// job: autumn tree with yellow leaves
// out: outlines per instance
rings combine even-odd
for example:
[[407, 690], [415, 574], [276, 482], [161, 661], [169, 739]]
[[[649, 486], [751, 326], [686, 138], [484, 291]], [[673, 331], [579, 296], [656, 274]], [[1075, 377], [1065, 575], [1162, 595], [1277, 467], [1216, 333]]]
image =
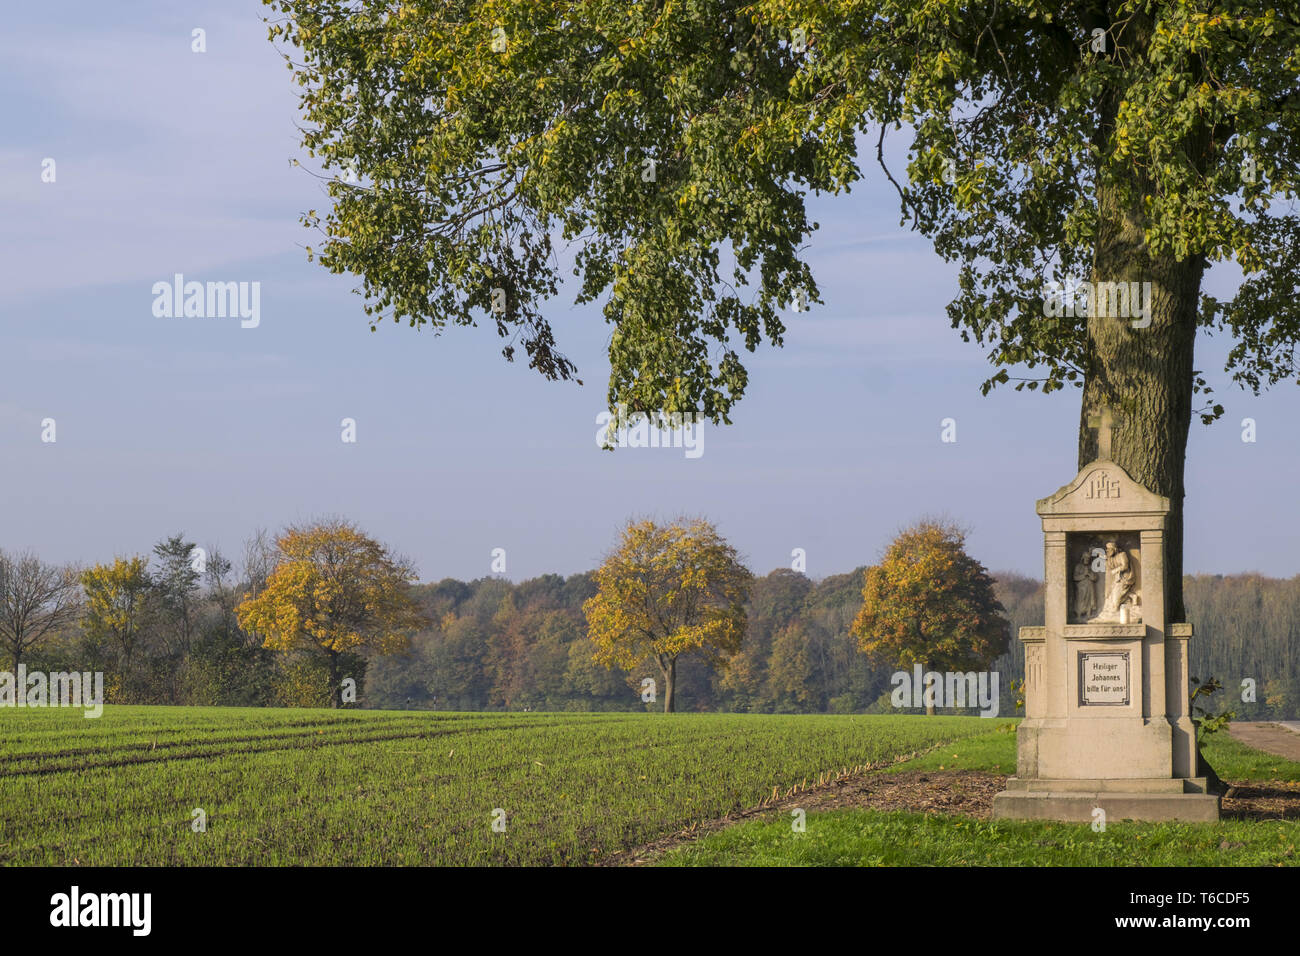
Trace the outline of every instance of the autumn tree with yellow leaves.
[[1002, 615], [1004, 609], [994, 595], [994, 582], [982, 565], [965, 552], [965, 533], [952, 524], [927, 519], [901, 532], [889, 546], [880, 564], [866, 569], [863, 593], [864, 603], [851, 627], [861, 649], [879, 661], [902, 666], [922, 665], [928, 670], [966, 670], [988, 667], [1007, 647], [1010, 625]]
[[595, 661], [608, 667], [634, 668], [653, 660], [662, 675], [664, 713], [676, 711], [676, 669], [679, 656], [693, 652], [718, 667], [740, 649], [746, 625], [745, 605], [753, 575], [740, 563], [736, 552], [707, 520], [695, 519], [661, 525], [652, 521], [628, 522], [619, 544], [595, 573], [598, 593], [583, 604]]
[[323, 655], [328, 663], [332, 706], [341, 706], [340, 657], [367, 649], [385, 654], [406, 650], [411, 634], [425, 622], [408, 590], [416, 575], [412, 566], [345, 520], [322, 520], [310, 525], [290, 527], [276, 539], [277, 563], [258, 596], [245, 598], [236, 611], [240, 627], [263, 636], [265, 648], [283, 651], [302, 650]]
[[116, 650], [120, 666], [124, 672], [129, 672], [140, 635], [152, 584], [146, 557], [136, 556], [127, 559], [118, 557], [111, 563], [97, 564], [82, 572], [81, 582], [85, 597], [85, 612], [84, 627], [88, 637], [110, 639]]

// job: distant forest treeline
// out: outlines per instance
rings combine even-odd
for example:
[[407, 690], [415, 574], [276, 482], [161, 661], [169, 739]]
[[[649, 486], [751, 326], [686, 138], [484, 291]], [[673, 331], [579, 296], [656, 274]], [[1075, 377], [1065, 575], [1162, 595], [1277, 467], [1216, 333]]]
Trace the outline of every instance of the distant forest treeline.
[[[419, 599], [440, 626], [417, 637], [408, 656], [377, 658], [370, 667], [366, 690], [368, 706], [470, 709], [599, 710], [655, 709], [638, 698], [642, 679], [657, 676], [651, 665], [638, 672], [610, 671], [592, 663], [580, 605], [595, 591], [589, 574], [563, 578], [552, 574], [513, 585], [500, 579], [446, 580], [417, 588]], [[846, 713], [890, 710], [891, 675], [899, 668], [891, 662], [874, 662], [858, 650], [849, 628], [860, 607], [864, 568], [816, 581], [782, 568], [754, 580], [748, 610], [748, 627], [742, 651], [721, 671], [688, 657], [679, 669], [681, 709], [773, 713], [818, 712]], [[1234, 709], [1239, 719], [1288, 719], [1300, 713], [1300, 577], [1284, 580], [1247, 575], [1185, 577], [1185, 597], [1194, 629], [1190, 674], [1203, 680], [1216, 676], [1226, 687], [1214, 700], [1215, 709]], [[1015, 714], [1012, 681], [1023, 679], [1023, 654], [1016, 636], [1020, 626], [1043, 624], [1043, 583], [1005, 571], [996, 575], [998, 596], [1012, 625], [1009, 649], [990, 668], [1000, 674], [1001, 715]], [[1242, 679], [1254, 680], [1255, 702], [1241, 701]]]
[[[634, 673], [593, 664], [581, 606], [595, 591], [592, 573], [569, 576], [546, 575], [516, 584], [493, 577], [466, 582], [450, 579], [413, 587], [413, 595], [433, 623], [414, 637], [408, 653], [346, 660], [345, 672], [357, 679], [361, 707], [454, 710], [657, 710], [662, 705], [642, 701], [642, 679], [659, 677], [651, 665]], [[873, 662], [858, 649], [849, 628], [862, 602], [863, 569], [815, 581], [783, 568], [753, 580], [744, 649], [722, 670], [688, 656], [679, 664], [679, 710], [775, 713], [816, 712], [848, 713], [888, 710], [894, 662]], [[329, 706], [329, 693], [318, 657], [271, 651], [240, 630], [233, 612], [244, 583], [210, 577], [186, 608], [160, 601], [142, 623], [136, 651], [125, 664], [114, 648], [73, 625], [31, 649], [23, 659], [29, 670], [106, 670], [110, 702], [234, 705]], [[1185, 598], [1195, 630], [1191, 655], [1191, 675], [1222, 680], [1226, 690], [1215, 699], [1216, 709], [1234, 709], [1239, 719], [1282, 719], [1300, 716], [1300, 576], [1286, 580], [1243, 574], [1186, 577]], [[997, 591], [1012, 627], [1009, 649], [991, 668], [1000, 674], [1001, 716], [1016, 714], [1011, 680], [1023, 677], [1023, 655], [1016, 637], [1018, 627], [1043, 623], [1042, 583], [1014, 573], [1000, 573]], [[1255, 701], [1241, 701], [1242, 679], [1254, 680]]]

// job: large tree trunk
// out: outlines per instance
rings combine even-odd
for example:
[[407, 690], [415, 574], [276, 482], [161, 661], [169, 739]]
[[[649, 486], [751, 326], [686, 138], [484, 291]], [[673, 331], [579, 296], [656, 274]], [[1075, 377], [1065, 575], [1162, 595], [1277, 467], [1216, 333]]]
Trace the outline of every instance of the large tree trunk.
[[339, 674], [339, 656], [337, 652], [327, 652], [329, 657], [330, 671], [330, 681], [331, 703], [332, 708], [338, 709], [342, 706], [341, 695], [341, 690]]
[[[1128, 198], [1102, 178], [1097, 187], [1097, 230], [1092, 282], [1151, 282], [1151, 325], [1134, 329], [1134, 320], [1093, 314], [1088, 318], [1088, 338], [1079, 429], [1079, 469], [1097, 457], [1097, 431], [1089, 426], [1089, 416], [1100, 406], [1109, 407], [1114, 419], [1110, 457], [1139, 483], [1170, 500], [1165, 567], [1166, 621], [1186, 621], [1183, 604], [1183, 467], [1187, 457], [1187, 434], [1192, 418], [1193, 357], [1205, 259], [1195, 255], [1179, 261], [1171, 256], [1151, 256], [1144, 239], [1143, 197], [1153, 192], [1151, 184], [1140, 177], [1128, 180], [1134, 188]], [[1139, 14], [1113, 30], [1110, 54], [1144, 55], [1153, 34], [1152, 20]], [[1096, 145], [1105, 151], [1124, 92], [1116, 90], [1101, 105], [1101, 121], [1096, 133]], [[1203, 124], [1181, 146], [1196, 165], [1204, 165], [1210, 133]], [[1200, 76], [1200, 64], [1189, 63], [1194, 78]]]
[[[1113, 185], [1098, 186], [1098, 223], [1092, 282], [1151, 282], [1150, 326], [1134, 328], [1134, 319], [1097, 315], [1095, 307], [1087, 321], [1088, 337], [1078, 450], [1079, 469], [1098, 457], [1098, 431], [1090, 427], [1089, 416], [1098, 406], [1108, 406], [1114, 418], [1110, 457], [1136, 481], [1171, 501], [1165, 559], [1167, 621], [1185, 621], [1182, 586], [1184, 467], [1193, 396], [1193, 362], [1201, 280], [1207, 263], [1199, 256], [1181, 260], [1150, 256], [1143, 235], [1142, 188], [1127, 202]], [[1197, 144], [1188, 144], [1189, 155], [1198, 155]]]
[[675, 707], [676, 657], [673, 657], [662, 670], [665, 683], [664, 708], [664, 713], [675, 713]]
[[[1129, 321], [1093, 315], [1088, 321], [1091, 366], [1083, 390], [1078, 462], [1079, 469], [1098, 457], [1098, 431], [1089, 427], [1089, 413], [1101, 404], [1109, 407], [1115, 417], [1110, 457], [1136, 481], [1171, 501], [1165, 559], [1167, 620], [1177, 623], [1185, 620], [1182, 591], [1184, 465], [1192, 407], [1193, 361], [1196, 316], [1203, 262], [1152, 261], [1133, 251], [1120, 236], [1099, 237], [1098, 258], [1094, 281], [1150, 281], [1152, 285], [1151, 325], [1134, 329]], [[1114, 224], [1103, 222], [1103, 233], [1124, 232]]]

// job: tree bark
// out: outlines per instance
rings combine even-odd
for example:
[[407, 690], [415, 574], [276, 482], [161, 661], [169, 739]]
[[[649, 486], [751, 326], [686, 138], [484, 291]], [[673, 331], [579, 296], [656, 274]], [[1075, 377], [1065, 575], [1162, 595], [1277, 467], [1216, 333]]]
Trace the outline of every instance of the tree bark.
[[[1152, 256], [1146, 244], [1143, 199], [1155, 192], [1150, 180], [1136, 173], [1127, 180], [1133, 190], [1127, 197], [1099, 171], [1097, 191], [1098, 215], [1092, 282], [1151, 282], [1150, 326], [1134, 328], [1132, 319], [1097, 315], [1095, 307], [1088, 319], [1078, 456], [1080, 470], [1098, 456], [1098, 434], [1088, 426], [1090, 413], [1103, 404], [1112, 411], [1111, 459], [1143, 486], [1169, 499], [1165, 577], [1166, 621], [1185, 622], [1182, 587], [1184, 508], [1184, 469], [1193, 395], [1195, 342], [1201, 281], [1207, 264], [1201, 255], [1177, 259], [1170, 255]], [[1108, 49], [1109, 55], [1144, 56], [1155, 30], [1149, 17], [1140, 13], [1126, 20], [1123, 29], [1111, 35], [1123, 50]], [[1095, 140], [1100, 150], [1106, 151], [1124, 91], [1115, 89], [1100, 105], [1100, 119]], [[1181, 143], [1185, 155], [1203, 171], [1209, 144], [1209, 129], [1203, 123]], [[1189, 61], [1188, 70], [1198, 79], [1202, 71], [1199, 63]]]
[[663, 675], [665, 683], [664, 713], [675, 713], [675, 708], [676, 657], [668, 661], [667, 665], [663, 669]]
[[332, 708], [337, 709], [341, 707], [341, 688], [340, 684], [337, 652], [327, 652], [329, 657], [330, 669], [330, 680], [331, 702]]
[[1150, 326], [1134, 328], [1133, 319], [1098, 315], [1095, 307], [1087, 321], [1088, 346], [1079, 438], [1078, 466], [1080, 470], [1098, 456], [1098, 432], [1089, 426], [1089, 414], [1101, 405], [1109, 407], [1114, 417], [1110, 458], [1140, 484], [1170, 500], [1164, 567], [1167, 621], [1185, 621], [1182, 590], [1184, 467], [1192, 407], [1194, 348], [1203, 258], [1179, 260], [1150, 257], [1143, 241], [1140, 209], [1122, 207], [1112, 188], [1099, 189], [1100, 218], [1092, 281], [1097, 282], [1151, 282]]

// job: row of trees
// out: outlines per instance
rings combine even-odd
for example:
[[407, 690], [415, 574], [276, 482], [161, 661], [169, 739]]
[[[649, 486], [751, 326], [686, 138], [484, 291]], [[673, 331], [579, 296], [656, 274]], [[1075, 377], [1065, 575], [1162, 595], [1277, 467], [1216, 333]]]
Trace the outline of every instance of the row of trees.
[[[0, 642], [14, 671], [25, 660], [32, 669], [105, 671], [108, 699], [120, 702], [263, 705], [324, 703], [320, 690], [341, 683], [340, 663], [360, 672], [363, 662], [347, 657], [348, 641], [340, 638], [332, 672], [329, 652], [306, 641], [318, 623], [311, 613], [294, 617], [290, 601], [284, 601], [279, 622], [265, 610], [269, 596], [279, 598], [299, 586], [307, 596], [328, 598], [328, 590], [301, 570], [322, 556], [321, 565], [348, 579], [348, 594], [363, 593], [369, 582], [364, 569], [341, 560], [349, 544], [362, 535], [344, 522], [332, 521], [301, 529], [290, 528], [273, 543], [265, 532], [258, 532], [245, 545], [241, 571], [218, 549], [203, 549], [180, 533], [160, 541], [149, 555], [135, 555], [84, 568], [48, 564], [30, 552], [13, 555], [0, 551]], [[332, 545], [319, 555], [302, 553], [323, 537]]]
[[[1015, 713], [1014, 681], [1024, 674], [1016, 627], [1042, 623], [1042, 583], [1014, 574], [990, 575], [966, 553], [959, 528], [926, 521], [899, 534], [877, 565], [816, 581], [784, 568], [756, 578], [708, 522], [630, 523], [599, 570], [571, 576], [547, 575], [517, 584], [496, 578], [415, 585], [413, 567], [346, 521], [330, 520], [287, 529], [273, 541], [261, 532], [246, 544], [239, 573], [217, 549], [202, 550], [178, 534], [159, 542], [152, 552], [82, 569], [49, 566], [32, 554], [0, 555], [0, 638], [14, 668], [105, 670], [109, 700], [116, 702], [456, 709], [461, 710], [622, 710], [648, 708], [766, 712], [858, 712], [890, 709], [891, 674], [916, 664], [935, 670], [994, 669], [1002, 675], [1000, 713]], [[1246, 575], [1186, 579], [1198, 639], [1193, 642], [1193, 673], [1223, 679], [1240, 717], [1288, 717], [1300, 709], [1300, 577], [1286, 582]]]
[[[965, 556], [957, 531], [928, 524], [899, 538], [882, 567], [919, 562], [907, 582], [896, 572], [868, 578], [867, 599], [849, 633], [838, 579], [825, 623], [803, 616], [814, 585], [794, 572], [775, 574], [754, 593], [754, 577], [712, 525], [700, 519], [663, 524], [631, 522], [599, 570], [567, 580], [550, 575], [516, 588], [503, 581], [415, 587], [413, 566], [344, 520], [287, 528], [271, 548], [261, 534], [247, 545], [242, 576], [218, 550], [210, 554], [178, 534], [158, 543], [151, 559], [137, 555], [84, 569], [47, 566], [34, 555], [0, 556], [0, 601], [7, 614], [1, 625], [14, 667], [52, 634], [41, 655], [60, 669], [104, 669], [113, 700], [178, 703], [353, 703], [372, 663], [377, 687], [369, 702], [471, 709], [625, 707], [641, 701], [676, 710], [680, 663], [694, 708], [855, 710], [877, 696], [879, 681], [862, 669], [858, 649], [905, 664], [918, 659], [933, 667], [985, 662], [1005, 646], [1006, 628], [983, 568]], [[979, 602], [962, 604], [965, 593], [978, 594]]]

